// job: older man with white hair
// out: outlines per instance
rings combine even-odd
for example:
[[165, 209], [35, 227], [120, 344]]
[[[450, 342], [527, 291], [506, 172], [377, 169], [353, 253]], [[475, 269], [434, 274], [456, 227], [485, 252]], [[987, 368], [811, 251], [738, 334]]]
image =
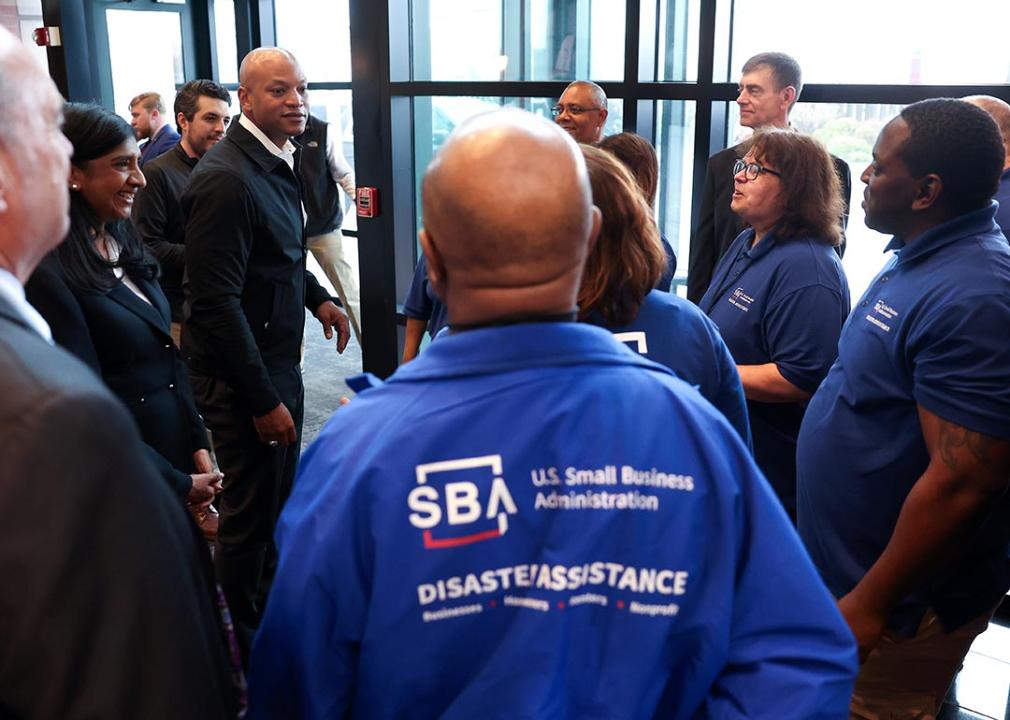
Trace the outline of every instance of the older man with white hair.
[[0, 716], [22, 718], [233, 718], [236, 709], [220, 634], [209, 558], [198, 533], [167, 486], [146, 459], [136, 427], [126, 411], [86, 366], [53, 345], [47, 323], [25, 300], [23, 285], [41, 259], [63, 239], [68, 227], [70, 144], [61, 132], [62, 99], [29, 52], [0, 27], [0, 397], [0, 569]]

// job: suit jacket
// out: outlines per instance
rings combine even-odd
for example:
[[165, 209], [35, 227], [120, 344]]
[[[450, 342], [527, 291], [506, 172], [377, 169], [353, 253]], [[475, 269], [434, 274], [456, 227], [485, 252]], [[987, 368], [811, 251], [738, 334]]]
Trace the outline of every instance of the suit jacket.
[[170, 320], [168, 304], [156, 281], [136, 278], [135, 282], [152, 302], [147, 304], [121, 282], [108, 292], [85, 290], [71, 286], [65, 278], [55, 251], [42, 262], [26, 285], [26, 296], [50, 325], [55, 341], [93, 368], [131, 412], [139, 428], [144, 442], [153, 449], [151, 460], [180, 496], [185, 497], [191, 487], [190, 474], [194, 472], [193, 452], [210, 446], [205, 429], [195, 406], [186, 368], [170, 337]]
[[233, 716], [235, 707], [211, 589], [206, 543], [146, 458], [135, 426], [120, 404], [84, 364], [40, 338], [5, 300], [0, 299], [0, 492], [0, 565], [5, 571], [0, 587], [0, 718], [124, 719], [223, 718]]
[[286, 373], [300, 363], [305, 307], [314, 312], [329, 296], [306, 268], [306, 248], [297, 155], [294, 172], [282, 159], [272, 154], [239, 122], [233, 122], [225, 138], [206, 153], [195, 168], [180, 200], [186, 222], [185, 237], [186, 270], [183, 349], [193, 372], [222, 379], [234, 388], [241, 406], [238, 411], [261, 417], [282, 402], [270, 376]]
[[[735, 162], [742, 156], [740, 144], [710, 156], [707, 166], [699, 216], [691, 240], [687, 295], [692, 302], [699, 303], [707, 290], [717, 263], [735, 239], [746, 228], [746, 223], [729, 208], [734, 187], [732, 169]], [[841, 219], [843, 234], [842, 244], [838, 248], [839, 255], [843, 255], [845, 246], [844, 231], [847, 226], [851, 193], [851, 175], [848, 165], [839, 158], [832, 156], [841, 184], [844, 211]]]
[[140, 148], [141, 152], [141, 157], [139, 161], [139, 166], [143, 169], [147, 162], [151, 161], [170, 150], [180, 139], [180, 135], [173, 127], [166, 125], [158, 132], [156, 136], [150, 139]]

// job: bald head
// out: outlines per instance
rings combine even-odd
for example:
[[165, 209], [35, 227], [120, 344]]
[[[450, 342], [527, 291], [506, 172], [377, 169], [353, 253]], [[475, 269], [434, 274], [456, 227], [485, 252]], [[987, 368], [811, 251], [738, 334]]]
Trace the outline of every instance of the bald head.
[[68, 224], [68, 180], [72, 147], [61, 131], [62, 100], [51, 80], [19, 40], [0, 27], [0, 265], [24, 282], [44, 256], [64, 238]]
[[278, 67], [283, 67], [287, 64], [298, 66], [298, 61], [291, 52], [282, 48], [272, 47], [261, 47], [250, 51], [242, 60], [239, 70], [239, 81], [241, 85], [249, 86], [265, 80]]
[[962, 98], [966, 101], [975, 105], [988, 113], [996, 123], [1002, 136], [1006, 157], [1004, 170], [1010, 169], [1010, 104], [996, 97], [985, 95], [978, 95]]
[[247, 54], [240, 65], [240, 85], [238, 93], [242, 114], [254, 123], [277, 147], [283, 147], [288, 140], [304, 132], [307, 118], [307, 79], [294, 55], [288, 51], [280, 48], [258, 48]]
[[582, 157], [575, 143], [554, 125], [530, 113], [508, 110], [478, 116], [458, 126], [426, 171], [423, 186], [424, 228], [421, 239], [428, 257], [431, 280], [447, 304], [454, 323], [481, 322], [518, 313], [552, 313], [573, 310], [584, 258], [599, 222]]

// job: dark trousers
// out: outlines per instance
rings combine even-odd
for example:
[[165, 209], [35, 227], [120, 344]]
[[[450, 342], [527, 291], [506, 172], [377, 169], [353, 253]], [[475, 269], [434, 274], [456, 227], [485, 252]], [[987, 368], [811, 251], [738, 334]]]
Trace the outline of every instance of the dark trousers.
[[298, 435], [297, 443], [287, 447], [272, 447], [262, 442], [255, 429], [252, 416], [231, 386], [221, 379], [191, 373], [191, 381], [197, 405], [212, 436], [214, 449], [220, 469], [224, 473], [223, 490], [219, 498], [220, 520], [215, 552], [215, 563], [220, 583], [230, 608], [244, 662], [248, 662], [251, 641], [260, 621], [276, 562], [273, 532], [280, 512], [291, 491], [300, 452], [304, 394], [300, 370], [297, 366], [286, 372], [270, 377], [275, 388], [294, 419]]

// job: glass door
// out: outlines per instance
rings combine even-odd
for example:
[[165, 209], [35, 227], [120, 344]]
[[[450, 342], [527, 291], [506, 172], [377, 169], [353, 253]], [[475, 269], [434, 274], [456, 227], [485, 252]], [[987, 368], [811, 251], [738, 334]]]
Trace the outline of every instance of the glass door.
[[89, 0], [94, 42], [94, 55], [101, 103], [129, 119], [129, 100], [142, 93], [152, 91], [161, 93], [167, 108], [172, 109], [176, 88], [186, 81], [186, 71], [193, 66], [193, 33], [190, 9], [186, 2], [152, 2], [148, 0]]

